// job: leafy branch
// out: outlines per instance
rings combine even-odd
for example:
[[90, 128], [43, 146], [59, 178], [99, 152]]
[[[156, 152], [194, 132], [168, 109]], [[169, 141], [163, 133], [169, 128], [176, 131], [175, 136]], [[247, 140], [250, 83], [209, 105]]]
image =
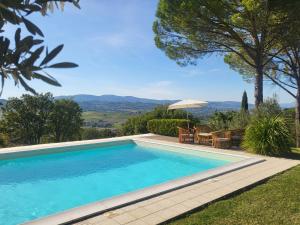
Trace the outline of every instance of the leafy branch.
[[[57, 80], [47, 73], [46, 69], [53, 68], [73, 68], [78, 66], [77, 64], [69, 62], [63, 62], [51, 64], [51, 62], [62, 50], [64, 45], [60, 45], [49, 52], [47, 47], [44, 44], [44, 35], [41, 29], [27, 18], [28, 15], [39, 12], [43, 15], [46, 15], [48, 11], [53, 12], [55, 8], [63, 10], [65, 3], [71, 3], [79, 9], [79, 0], [2, 0], [0, 3], [0, 33], [2, 34], [0, 37], [0, 58], [1, 94], [4, 86], [5, 80], [12, 77], [16, 85], [20, 85], [24, 87], [26, 91], [36, 94], [35, 90], [26, 83], [33, 79], [38, 79], [55, 86], [61, 86]], [[5, 31], [4, 27], [7, 23], [17, 27], [13, 40], [5, 36]], [[20, 27], [23, 23], [30, 35], [21, 38], [22, 31]]]

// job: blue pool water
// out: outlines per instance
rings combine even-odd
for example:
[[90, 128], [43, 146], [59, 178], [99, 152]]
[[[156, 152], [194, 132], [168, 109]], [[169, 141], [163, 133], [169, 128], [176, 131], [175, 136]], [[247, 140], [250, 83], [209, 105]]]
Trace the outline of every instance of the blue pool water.
[[13, 225], [21, 223], [59, 212], [93, 202], [106, 199], [115, 196], [172, 180], [199, 172], [218, 167], [231, 162], [227, 161], [205, 158], [147, 147], [143, 147], [132, 143], [124, 143], [126, 144], [112, 146], [100, 147], [91, 146], [90, 148], [83, 150], [40, 155], [23, 158], [0, 160], [0, 224]]

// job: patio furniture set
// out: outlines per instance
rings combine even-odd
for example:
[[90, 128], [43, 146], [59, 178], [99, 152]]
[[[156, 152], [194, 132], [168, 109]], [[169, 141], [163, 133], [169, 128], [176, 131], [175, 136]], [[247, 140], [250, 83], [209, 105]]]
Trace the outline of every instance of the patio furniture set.
[[212, 131], [212, 130], [209, 126], [205, 125], [201, 125], [201, 126], [194, 127], [193, 129], [188, 129], [180, 127], [178, 128], [179, 130], [179, 142], [182, 143], [195, 143], [195, 142], [202, 145], [208, 145], [212, 146], [216, 148], [228, 149], [234, 146], [239, 147], [241, 143], [244, 133], [244, 129], [227, 130], [217, 131]]

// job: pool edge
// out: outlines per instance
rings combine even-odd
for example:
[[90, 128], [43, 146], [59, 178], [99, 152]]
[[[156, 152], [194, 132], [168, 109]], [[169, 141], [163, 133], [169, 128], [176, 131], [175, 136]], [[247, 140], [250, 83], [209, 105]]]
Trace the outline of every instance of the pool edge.
[[[173, 143], [162, 141], [147, 140], [142, 137], [150, 136], [153, 134], [148, 134], [146, 135], [138, 135], [112, 139], [100, 139], [102, 144], [104, 142], [123, 140], [128, 140], [139, 141], [176, 147], [179, 147], [183, 149], [190, 149], [208, 152], [216, 154], [221, 154], [234, 156], [245, 159], [237, 162], [204, 172], [197, 173], [193, 175], [184, 177], [161, 184], [152, 186], [147, 188], [111, 198], [103, 201], [99, 201], [64, 211], [59, 213], [23, 223], [27, 225], [52, 224], [67, 224], [80, 221], [103, 213], [115, 209], [119, 208], [145, 200], [182, 188], [219, 176], [253, 165], [263, 162], [265, 159], [257, 157], [245, 156], [225, 153], [215, 152], [210, 149], [201, 150], [201, 146], [183, 146], [177, 143]], [[98, 143], [100, 140], [93, 140], [93, 142], [86, 143], [86, 141], [77, 142], [77, 145]], [[72, 146], [71, 144], [66, 146]]]

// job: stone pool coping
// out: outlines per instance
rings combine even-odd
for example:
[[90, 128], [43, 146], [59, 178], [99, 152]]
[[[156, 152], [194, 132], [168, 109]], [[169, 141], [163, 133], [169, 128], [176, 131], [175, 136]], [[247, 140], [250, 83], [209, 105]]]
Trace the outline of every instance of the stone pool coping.
[[229, 173], [265, 161], [265, 159], [257, 157], [251, 157], [243, 155], [243, 156], [230, 153], [216, 152], [209, 148], [206, 148], [202, 146], [186, 145], [155, 140], [146, 138], [156, 135], [150, 134], [138, 135], [123, 137], [104, 139], [59, 143], [20, 147], [8, 148], [0, 150], [0, 159], [2, 155], [16, 155], [28, 152], [34, 152], [43, 149], [50, 149], [46, 152], [51, 152], [52, 149], [63, 147], [68, 147], [95, 144], [132, 140], [138, 142], [142, 142], [147, 144], [162, 145], [169, 147], [175, 147], [184, 150], [193, 150], [221, 155], [243, 158], [241, 161], [236, 162], [214, 169], [181, 178], [161, 184], [152, 186], [141, 190], [132, 192], [119, 196], [114, 197], [103, 201], [99, 201], [85, 205], [62, 212], [25, 223], [26, 224], [64, 224], [82, 220], [116, 209], [135, 203], [136, 203], [162, 195], [173, 191], [199, 183], [215, 177]]

